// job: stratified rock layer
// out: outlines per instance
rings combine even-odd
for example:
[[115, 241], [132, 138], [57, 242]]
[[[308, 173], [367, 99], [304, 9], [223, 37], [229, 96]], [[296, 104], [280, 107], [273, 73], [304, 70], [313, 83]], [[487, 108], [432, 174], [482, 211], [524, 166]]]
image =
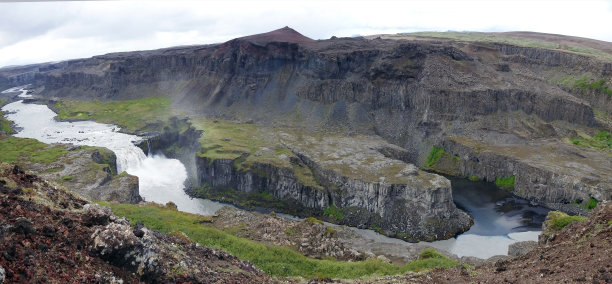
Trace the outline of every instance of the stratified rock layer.
[[[6, 69], [1, 74], [0, 84], [32, 83], [37, 95], [47, 97], [118, 99], [164, 96], [171, 97], [174, 105], [196, 116], [218, 117], [270, 125], [297, 127], [304, 129], [376, 135], [406, 150], [397, 159], [441, 172], [467, 177], [472, 175], [492, 181], [502, 178], [515, 177], [513, 188], [516, 194], [541, 202], [564, 203], [594, 198], [598, 200], [610, 200], [610, 167], [591, 167], [592, 157], [606, 165], [610, 163], [609, 155], [582, 154], [566, 141], [580, 133], [592, 134], [601, 130], [611, 130], [612, 98], [604, 91], [580, 86], [577, 81], [589, 77], [585, 84], [600, 80], [609, 86], [612, 76], [612, 63], [606, 58], [566, 51], [491, 42], [465, 42], [395, 35], [372, 38], [336, 38], [314, 41], [287, 27], [273, 32], [236, 39], [220, 44], [112, 54], [35, 67]], [[309, 208], [324, 208], [331, 203], [351, 207], [355, 204], [395, 225], [381, 229], [413, 234], [410, 227], [427, 223], [427, 216], [435, 216], [433, 223], [458, 216], [450, 206], [444, 205], [446, 213], [442, 214], [431, 206], [433, 199], [446, 205], [450, 191], [418, 190], [429, 193], [422, 196], [409, 196], [417, 191], [400, 189], [390, 183], [379, 183], [341, 174], [336, 176], [320, 168], [318, 175], [327, 179], [330, 186], [323, 191], [295, 183], [290, 170], [270, 164], [253, 165], [249, 172], [232, 166], [235, 160], [195, 161], [189, 157], [191, 178], [216, 186], [228, 186], [243, 192], [267, 188], [278, 198], [290, 198]], [[442, 147], [452, 158], [432, 166], [427, 161], [433, 146]], [[553, 155], [549, 147], [562, 149], [563, 162], [528, 158], [540, 153]], [[387, 216], [384, 209], [393, 207], [392, 213], [415, 206], [427, 212], [416, 217], [393, 213]], [[494, 146], [482, 153], [471, 143], [451, 143], [462, 139]], [[303, 164], [311, 158], [313, 170], [320, 163], [305, 153]], [[501, 149], [516, 144], [521, 152], [514, 153]], [[358, 223], [364, 223], [365, 214], [353, 214]], [[609, 54], [610, 44], [599, 42], [603, 50]], [[377, 202], [386, 202], [385, 208], [377, 207]], [[425, 236], [448, 235], [426, 232]], [[395, 195], [402, 201], [394, 206]], [[597, 174], [598, 168], [604, 168], [604, 174]], [[441, 190], [447, 186], [432, 186]]]

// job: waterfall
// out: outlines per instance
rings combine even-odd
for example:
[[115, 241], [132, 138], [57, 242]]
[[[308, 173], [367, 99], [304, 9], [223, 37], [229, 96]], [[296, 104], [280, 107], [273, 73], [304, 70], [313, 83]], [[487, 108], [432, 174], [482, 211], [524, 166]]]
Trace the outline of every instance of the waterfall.
[[4, 106], [1, 110], [9, 112], [6, 116], [16, 124], [20, 129], [15, 137], [33, 138], [45, 143], [68, 143], [76, 145], [83, 145], [104, 147], [113, 151], [116, 155], [117, 169], [119, 173], [125, 171], [129, 174], [137, 176], [139, 180], [139, 193], [145, 200], [162, 204], [172, 201], [176, 204], [179, 210], [199, 214], [211, 215], [224, 205], [213, 201], [201, 199], [191, 199], [184, 191], [184, 183], [187, 178], [187, 172], [185, 167], [178, 159], [169, 159], [162, 155], [154, 155], [151, 149], [151, 143], [147, 139], [148, 155], [141, 149], [134, 144], [142, 141], [141, 137], [117, 132], [118, 126], [98, 123], [92, 121], [60, 122], [54, 120], [56, 114], [45, 105], [27, 104], [19, 101]]
[[141, 149], [135, 146], [134, 147], [115, 149], [109, 149], [113, 151], [117, 158], [117, 169], [118, 173], [132, 169], [140, 167], [142, 163], [147, 157]]
[[147, 152], [148, 150], [147, 156], [151, 156], [152, 155], [151, 144], [150, 139], [145, 140], [147, 141]]

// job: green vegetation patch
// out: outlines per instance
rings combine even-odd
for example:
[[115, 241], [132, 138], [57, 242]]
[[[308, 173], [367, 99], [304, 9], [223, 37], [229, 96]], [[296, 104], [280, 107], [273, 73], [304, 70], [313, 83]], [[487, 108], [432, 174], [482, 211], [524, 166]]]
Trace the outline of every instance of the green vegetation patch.
[[269, 164], [281, 168], [291, 168], [300, 184], [314, 188], [322, 189], [322, 187], [316, 179], [310, 168], [301, 162], [292, 151], [282, 144], [274, 134], [275, 129], [267, 128], [252, 124], [202, 118], [197, 118], [192, 121], [195, 128], [204, 131], [199, 141], [202, 146], [202, 151], [197, 154], [201, 157], [205, 157], [213, 161], [219, 159], [229, 159], [234, 161], [234, 166], [237, 170], [246, 171], [255, 171], [256, 163], [265, 164]]
[[323, 221], [320, 220], [314, 217], [307, 217], [305, 220], [306, 222], [314, 224], [319, 224], [323, 225], [324, 224]]
[[326, 208], [323, 212], [324, 215], [332, 218], [339, 221], [344, 219], [344, 215], [341, 210], [334, 205], [329, 206], [331, 207]]
[[609, 95], [607, 96], [612, 96], [612, 89], [609, 88], [606, 84], [606, 83], [605, 79], [601, 79], [592, 81], [587, 80], [585, 77], [581, 77], [583, 78], [578, 79], [573, 85], [574, 88], [578, 88], [583, 92], [587, 92], [585, 91], [590, 90], [605, 94]]
[[11, 126], [12, 123], [2, 115], [1, 111], [0, 113], [0, 131], [4, 132], [5, 134], [10, 135], [15, 133]]
[[426, 162], [425, 167], [429, 169], [433, 168], [440, 159], [445, 154], [445, 150], [443, 148], [434, 146], [429, 154]]
[[601, 131], [597, 133], [592, 137], [585, 135], [580, 135], [577, 137], [570, 139], [570, 142], [575, 145], [583, 147], [592, 148], [603, 150], [607, 150], [612, 149], [612, 135], [607, 131]]
[[567, 226], [568, 225], [573, 222], [579, 222], [584, 221], [588, 218], [581, 216], [571, 216], [565, 215], [567, 216], [562, 216], [557, 218], [553, 220], [552, 224], [552, 228], [556, 230], [560, 230]]
[[584, 221], [588, 218], [581, 216], [570, 216], [564, 212], [556, 211], [550, 211], [547, 216], [545, 222], [548, 227], [552, 229], [552, 232], [548, 231], [542, 233], [549, 234], [562, 229], [568, 225], [573, 222], [579, 222]]
[[506, 190], [510, 190], [514, 189], [515, 180], [515, 176], [510, 176], [512, 177], [508, 177], [496, 178], [495, 180], [495, 184], [499, 187]]
[[60, 156], [65, 155], [68, 151], [60, 146], [50, 146], [34, 139], [11, 137], [0, 138], [0, 161], [11, 163], [21, 160], [25, 160], [33, 162], [47, 163], [47, 164], [57, 160]]
[[586, 73], [579, 77], [572, 75], [567, 75], [557, 82], [557, 83], [579, 90], [583, 93], [585, 93], [588, 91], [592, 91], [610, 96], [612, 96], [612, 89], [606, 83], [606, 79], [602, 78], [597, 79], [595, 76], [589, 73]]
[[590, 197], [588, 201], [585, 205], [585, 208], [589, 210], [591, 210], [595, 208], [597, 206], [598, 202], [597, 200], [592, 197]]
[[[243, 153], [253, 154], [262, 148], [271, 144], [262, 134], [254, 124], [245, 124], [234, 122], [221, 120], [201, 119], [193, 119], [193, 126], [197, 129], [204, 131], [200, 139], [202, 149], [200, 156], [209, 158], [213, 160], [220, 159], [229, 159], [233, 160], [239, 158]], [[263, 159], [268, 158], [260, 156]]]
[[[12, 123], [4, 117], [2, 112], [0, 112], [0, 131], [4, 132], [5, 134], [10, 135], [15, 133], [11, 126]], [[0, 107], [4, 106], [8, 100], [7, 98], [0, 98]]]
[[477, 176], [476, 176], [472, 175], [474, 176], [470, 176], [467, 178], [471, 181], [478, 181], [481, 179]]
[[201, 223], [201, 216], [167, 209], [162, 206], [149, 205], [109, 204], [116, 215], [128, 217], [132, 223], [141, 222], [150, 228], [165, 233], [180, 231], [184, 233], [193, 241], [203, 245], [227, 251], [241, 259], [249, 260], [265, 272], [271, 275], [282, 276], [292, 276], [309, 278], [316, 277], [351, 278], [356, 278], [369, 275], [390, 275], [401, 274], [411, 271], [417, 271], [439, 267], [448, 268], [455, 267], [458, 263], [443, 256], [438, 256], [432, 253], [435, 257], [425, 257], [402, 266], [387, 263], [378, 259], [372, 259], [356, 262], [346, 262], [326, 259], [322, 260], [309, 258], [289, 248], [267, 245], [246, 239], [237, 237], [217, 229], [208, 227]]
[[133, 131], [144, 128], [149, 122], [163, 121], [169, 119], [173, 114], [171, 107], [171, 100], [168, 98], [157, 97], [134, 100], [129, 100], [100, 102], [96, 100], [92, 101], [87, 101], [67, 100], [56, 103], [53, 108], [59, 113], [57, 119], [62, 120], [93, 120], [104, 123], [115, 124]]
[[74, 179], [74, 176], [73, 176], [67, 175], [69, 176], [62, 176], [61, 179], [63, 181], [69, 181]]

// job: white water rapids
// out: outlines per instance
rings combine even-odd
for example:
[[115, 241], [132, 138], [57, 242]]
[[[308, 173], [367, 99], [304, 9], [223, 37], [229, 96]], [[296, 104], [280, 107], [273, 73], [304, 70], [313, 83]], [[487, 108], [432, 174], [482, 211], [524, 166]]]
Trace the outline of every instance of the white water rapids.
[[179, 210], [191, 213], [206, 215], [214, 214], [223, 204], [204, 199], [190, 198], [184, 191], [184, 183], [187, 178], [187, 173], [183, 164], [175, 159], [169, 159], [162, 155], [145, 155], [142, 150], [133, 144], [142, 140], [140, 137], [118, 132], [120, 128], [116, 126], [89, 121], [67, 122], [54, 121], [56, 114], [45, 105], [29, 104], [18, 101], [2, 107], [2, 110], [9, 113], [5, 116], [14, 122], [19, 130], [15, 137], [33, 138], [45, 143], [72, 143], [70, 144], [104, 147], [113, 151], [117, 157], [118, 172], [126, 172], [139, 177], [139, 188], [140, 194], [145, 200], [162, 204], [172, 201], [176, 204]]

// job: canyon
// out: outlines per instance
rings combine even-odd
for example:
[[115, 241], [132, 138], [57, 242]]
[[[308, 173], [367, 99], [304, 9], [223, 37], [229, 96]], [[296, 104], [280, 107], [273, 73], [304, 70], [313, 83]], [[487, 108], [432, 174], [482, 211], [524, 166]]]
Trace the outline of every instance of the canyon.
[[[194, 196], [233, 201], [258, 195], [269, 199], [264, 207], [295, 214], [314, 214], [338, 223], [375, 229], [385, 234], [411, 241], [445, 239], [467, 230], [471, 224], [470, 217], [454, 206], [450, 181], [436, 173], [500, 183], [500, 187], [536, 203], [578, 214], [585, 214], [581, 207], [592, 199], [600, 202], [612, 198], [612, 167], [609, 149], [587, 146], [598, 134], [611, 132], [612, 105], [608, 87], [612, 73], [609, 44], [598, 42], [598, 56], [569, 50], [524, 46], [500, 42], [465, 41], [406, 34], [312, 40], [286, 27], [267, 33], [239, 38], [220, 44], [178, 47], [158, 50], [117, 53], [61, 62], [0, 69], [0, 84], [5, 87], [29, 84], [34, 98], [52, 103], [63, 100], [112, 101], [160, 97], [167, 98], [188, 120], [156, 128], [151, 140], [163, 152], [182, 161], [187, 168], [190, 185], [187, 191]], [[222, 131], [219, 137], [208, 136], [217, 123], [224, 127], [227, 123], [248, 134], [248, 138]], [[146, 129], [125, 129], [131, 133], [152, 132], [153, 125]], [[585, 45], [592, 46], [594, 41], [583, 39]], [[526, 34], [524, 38], [535, 37], [539, 34]]]

